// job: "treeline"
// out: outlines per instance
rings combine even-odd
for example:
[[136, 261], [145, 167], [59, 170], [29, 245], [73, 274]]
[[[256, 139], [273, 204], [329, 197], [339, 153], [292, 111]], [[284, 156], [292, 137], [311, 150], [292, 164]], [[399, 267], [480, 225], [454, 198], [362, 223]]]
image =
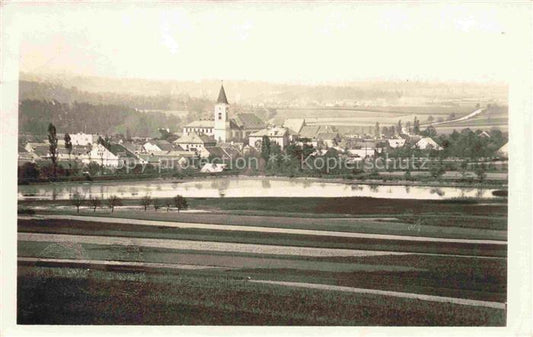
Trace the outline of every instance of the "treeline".
[[76, 87], [65, 87], [64, 85], [47, 82], [38, 82], [21, 80], [19, 83], [19, 100], [56, 100], [64, 103], [85, 102], [98, 105], [123, 105], [143, 110], [186, 110], [200, 112], [208, 110], [213, 103], [207, 99], [191, 97], [185, 94], [150, 94], [149, 87], [144, 95], [110, 92], [92, 92], [80, 90]]
[[408, 158], [412, 156], [419, 157], [424, 151], [431, 157], [473, 159], [488, 158], [497, 156], [497, 151], [508, 141], [507, 136], [503, 134], [501, 130], [497, 129], [491, 129], [488, 133], [490, 137], [480, 136], [481, 130], [472, 131], [471, 129], [463, 129], [459, 131], [454, 130], [451, 134], [444, 134], [438, 135], [434, 127], [430, 126], [419, 134], [424, 137], [430, 137], [436, 141], [443, 149], [439, 151], [435, 150], [425, 151], [418, 150], [413, 144], [406, 144], [406, 146], [394, 149], [390, 149], [387, 154], [391, 157], [401, 157]]
[[164, 127], [177, 131], [181, 121], [179, 117], [159, 112], [140, 112], [130, 107], [110, 104], [70, 103], [65, 103], [55, 100], [21, 100], [19, 104], [19, 133], [27, 133], [35, 135], [46, 135], [49, 123], [53, 123], [60, 133], [66, 132], [71, 133], [79, 132], [96, 133], [107, 135], [121, 134], [125, 135], [149, 137], [158, 136], [158, 128]]

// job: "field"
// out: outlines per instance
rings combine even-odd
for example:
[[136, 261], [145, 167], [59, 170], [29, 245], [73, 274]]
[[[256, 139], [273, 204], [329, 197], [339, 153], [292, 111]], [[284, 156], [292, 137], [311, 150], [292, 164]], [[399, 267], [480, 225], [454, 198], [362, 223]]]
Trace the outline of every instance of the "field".
[[306, 108], [278, 109], [277, 114], [274, 120], [281, 123], [288, 118], [305, 118], [308, 125], [318, 124], [325, 125], [348, 126], [373, 126], [378, 122], [383, 126], [393, 125], [397, 124], [398, 120], [402, 120], [404, 123], [408, 121], [412, 122], [416, 116], [423, 123], [431, 116], [436, 120], [441, 117], [445, 120], [453, 113], [458, 118], [468, 114], [475, 110], [474, 105], [452, 106], [431, 106], [406, 106], [374, 107], [357, 109], [347, 108]]
[[[396, 125], [400, 119], [404, 124], [408, 121], [412, 123], [415, 117], [422, 123], [422, 130], [430, 124], [428, 117], [432, 117], [434, 122], [448, 120], [452, 114], [457, 119], [466, 116], [476, 110], [475, 105], [469, 104], [457, 104], [453, 105], [402, 106], [380, 107], [367, 107], [359, 109], [347, 108], [296, 108], [278, 109], [274, 122], [281, 123], [288, 118], [305, 118], [307, 125], [331, 125], [339, 127], [342, 132], [349, 132], [349, 127], [363, 127], [368, 128], [367, 132], [371, 133], [377, 121], [382, 126]], [[434, 126], [439, 133], [450, 133], [454, 130], [460, 130], [466, 128], [488, 130], [495, 127], [505, 132], [508, 130], [508, 110], [498, 108], [493, 111], [484, 111], [480, 114], [466, 120], [458, 121], [452, 121]]]
[[150, 209], [146, 212], [132, 205], [117, 208], [113, 214], [107, 209], [82, 208], [79, 214], [63, 202], [20, 202], [19, 208], [41, 206], [35, 215], [19, 215], [18, 323], [23, 324], [157, 324], [324, 325], [447, 325], [505, 326], [507, 231], [507, 208], [505, 200], [480, 203], [474, 200], [426, 201], [361, 198], [225, 198], [221, 199], [189, 199], [190, 211], [182, 212]]

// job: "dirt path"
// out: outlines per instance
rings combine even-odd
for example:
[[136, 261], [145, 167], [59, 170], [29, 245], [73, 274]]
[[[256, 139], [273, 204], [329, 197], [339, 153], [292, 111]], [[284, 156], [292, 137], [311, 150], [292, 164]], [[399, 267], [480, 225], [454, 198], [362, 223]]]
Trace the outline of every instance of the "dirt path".
[[250, 226], [208, 224], [177, 222], [133, 219], [104, 217], [59, 215], [41, 215], [37, 217], [29, 217], [29, 219], [57, 219], [79, 221], [84, 221], [125, 224], [152, 226], [161, 226], [179, 228], [208, 229], [215, 230], [256, 232], [267, 233], [276, 233], [305, 235], [335, 237], [354, 238], [372, 239], [429, 242], [452, 243], [475, 244], [483, 244], [506, 245], [507, 241], [470, 239], [461, 239], [441, 238], [413, 236], [377, 234], [316, 230], [296, 229]]
[[372, 289], [356, 288], [341, 286], [318, 284], [294, 282], [259, 280], [249, 280], [249, 282], [267, 284], [280, 285], [284, 286], [314, 289], [336, 291], [340, 291], [353, 293], [368, 294], [393, 297], [445, 303], [449, 303], [463, 305], [493, 308], [502, 310], [506, 308], [506, 304], [504, 303], [484, 301], [467, 299], [447, 297], [410, 293]]
[[207, 251], [235, 252], [242, 253], [297, 256], [328, 257], [358, 257], [373, 256], [404, 255], [462, 257], [467, 257], [485, 259], [506, 259], [502, 257], [428, 253], [367, 250], [304, 247], [250, 244], [220, 242], [180, 240], [164, 239], [136, 238], [105, 236], [75, 235], [59, 234], [29, 233], [18, 233], [18, 241], [37, 242], [64, 243], [74, 243], [104, 245], [138, 246], [169, 249], [184, 250]]
[[374, 251], [342, 249], [282, 246], [250, 244], [180, 240], [117, 237], [105, 236], [71, 235], [57, 234], [26, 233], [18, 233], [18, 241], [66, 243], [79, 243], [103, 245], [140, 246], [158, 248], [185, 250], [216, 251], [262, 254], [283, 255], [325, 257], [344, 257], [349, 256], [354, 257], [371, 256], [394, 255], [406, 255], [410, 253], [405, 253], [385, 251]]
[[95, 260], [73, 259], [40, 258], [25, 257], [20, 257], [17, 259], [19, 262], [34, 263], [60, 264], [77, 265], [75, 266], [85, 265], [114, 266], [152, 268], [177, 269], [191, 270], [212, 269], [218, 269], [225, 270], [233, 268], [215, 266], [201, 265], [179, 264], [158, 263], [148, 262], [122, 261]]

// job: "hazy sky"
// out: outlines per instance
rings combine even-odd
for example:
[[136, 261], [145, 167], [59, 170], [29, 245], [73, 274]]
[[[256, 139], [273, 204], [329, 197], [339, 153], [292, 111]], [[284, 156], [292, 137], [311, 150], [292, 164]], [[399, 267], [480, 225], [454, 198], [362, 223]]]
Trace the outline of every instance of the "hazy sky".
[[522, 8], [484, 4], [454, 5], [411, 3], [396, 5], [389, 3], [329, 3], [267, 4], [226, 2], [163, 5], [103, 4], [80, 5], [50, 4], [9, 4], [6, 17], [9, 29], [20, 40], [20, 70], [27, 72], [68, 72], [87, 75], [182, 80], [217, 79], [235, 79], [294, 82], [346, 81], [372, 79], [503, 81], [507, 79], [509, 65], [513, 63], [510, 43], [519, 30], [516, 19]]

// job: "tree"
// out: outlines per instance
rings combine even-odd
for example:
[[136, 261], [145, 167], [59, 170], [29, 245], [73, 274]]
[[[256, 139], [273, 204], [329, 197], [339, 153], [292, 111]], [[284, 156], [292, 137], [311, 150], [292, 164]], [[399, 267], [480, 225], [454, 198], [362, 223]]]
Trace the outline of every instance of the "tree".
[[261, 157], [266, 161], [268, 161], [270, 157], [271, 146], [269, 137], [268, 136], [264, 136], [262, 137], [261, 148]]
[[38, 166], [34, 163], [27, 162], [18, 168], [18, 179], [21, 181], [28, 181], [26, 180], [32, 181], [37, 180], [40, 174], [40, 171]]
[[93, 209], [93, 214], [96, 210], [96, 208], [101, 206], [101, 200], [97, 197], [91, 197], [89, 200], [89, 204]]
[[460, 172], [463, 179], [467, 177], [468, 170], [469, 166], [469, 161], [470, 160], [466, 159], [462, 161], [460, 165]]
[[99, 174], [97, 173], [101, 171], [101, 167], [97, 162], [93, 161], [87, 165], [87, 170], [89, 174], [89, 175], [93, 176]]
[[420, 122], [415, 115], [413, 125], [413, 133], [416, 135], [420, 133]]
[[397, 129], [396, 131], [398, 135], [401, 135], [402, 133], [402, 122], [400, 119], [397, 124]]
[[81, 205], [83, 205], [85, 199], [86, 198], [77, 192], [73, 194], [70, 199], [71, 200], [71, 204], [75, 206], [77, 209], [77, 213], [79, 213], [79, 209]]
[[159, 128], [158, 130], [160, 133], [161, 134], [160, 139], [165, 140], [167, 140], [171, 134], [169, 130], [170, 129], [164, 128]]
[[142, 207], [143, 205], [145, 212], [149, 206], [152, 202], [152, 198], [148, 195], [146, 195], [140, 199], [140, 203]]
[[172, 204], [171, 200], [167, 199], [164, 204], [165, 204], [165, 206], [168, 213], [169, 211], [169, 210], [172, 205]]
[[375, 136], [376, 138], [380, 138], [381, 134], [380, 130], [380, 126], [379, 122], [376, 122], [375, 127], [375, 132], [374, 130]]
[[111, 212], [113, 213], [116, 206], [121, 206], [122, 204], [122, 200], [118, 197], [115, 195], [110, 195], [107, 199], [107, 205], [111, 208]]
[[72, 144], [70, 135], [67, 133], [66, 132], [64, 136], [64, 140], [65, 144], [64, 145], [66, 150], [67, 150], [69, 157], [69, 173], [70, 175], [71, 161], [71, 155], [73, 147]]
[[430, 124], [431, 123], [434, 121], [434, 117], [430, 115], [431, 116], [428, 116], [427, 120]]
[[482, 182], [486, 179], [486, 168], [484, 163], [481, 163], [475, 166], [474, 172], [481, 183]]
[[179, 213], [181, 209], [185, 209], [188, 208], [188, 204], [186, 199], [182, 196], [181, 195], [177, 195], [173, 200], [174, 202], [174, 206], [178, 209], [178, 213]]
[[161, 209], [161, 205], [159, 200], [155, 199], [153, 199], [152, 203], [155, 211], [157, 211], [160, 207]]
[[439, 161], [432, 163], [429, 170], [432, 177], [437, 179], [441, 177], [445, 172], [445, 168], [441, 159]]
[[49, 148], [50, 158], [52, 162], [53, 168], [53, 177], [56, 178], [57, 174], [57, 147], [58, 141], [55, 127], [51, 122], [48, 127], [48, 134]]
[[430, 137], [432, 138], [437, 136], [437, 132], [435, 128], [431, 125], [430, 125], [421, 133], [423, 136]]

